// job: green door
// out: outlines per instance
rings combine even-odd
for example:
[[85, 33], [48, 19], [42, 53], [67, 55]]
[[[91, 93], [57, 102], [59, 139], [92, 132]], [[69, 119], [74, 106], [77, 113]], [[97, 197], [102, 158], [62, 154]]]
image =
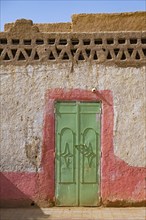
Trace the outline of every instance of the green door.
[[99, 205], [100, 191], [99, 187], [100, 185], [99, 179], [100, 181], [100, 109], [101, 111], [100, 103], [74, 102], [57, 102], [55, 107], [56, 109], [56, 162], [56, 178], [55, 176], [56, 192], [56, 206], [95, 206]]

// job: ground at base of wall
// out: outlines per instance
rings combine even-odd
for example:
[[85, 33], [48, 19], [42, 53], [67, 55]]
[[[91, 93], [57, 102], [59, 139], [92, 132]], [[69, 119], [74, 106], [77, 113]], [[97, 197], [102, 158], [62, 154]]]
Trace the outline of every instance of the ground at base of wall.
[[141, 201], [137, 202], [128, 201], [122, 200], [117, 200], [113, 201], [107, 201], [102, 205], [105, 207], [146, 207], [146, 200]]
[[[44, 208], [61, 208], [61, 205], [60, 207], [55, 206], [55, 202], [51, 201], [39, 201], [35, 202], [32, 200], [17, 200], [13, 199], [15, 200], [10, 200], [0, 201], [0, 208], [8, 209], [13, 208], [15, 209], [20, 208], [18, 209], [24, 208], [28, 209], [31, 208], [39, 209]], [[119, 200], [111, 201], [108, 200], [102, 203], [102, 201], [99, 206], [95, 207], [96, 208], [131, 208], [146, 207], [146, 200], [141, 201], [137, 202], [127, 201], [123, 200]], [[81, 207], [70, 207], [73, 208], [83, 208]]]
[[145, 220], [145, 217], [146, 211], [144, 207], [134, 208], [70, 208], [64, 207], [66, 208], [47, 208], [41, 209], [35, 208], [25, 209], [27, 208], [15, 209], [2, 209], [0, 210], [1, 216], [1, 220], [16, 220], [14, 219], [21, 220], [47, 220], [45, 219], [54, 220], [95, 220]]

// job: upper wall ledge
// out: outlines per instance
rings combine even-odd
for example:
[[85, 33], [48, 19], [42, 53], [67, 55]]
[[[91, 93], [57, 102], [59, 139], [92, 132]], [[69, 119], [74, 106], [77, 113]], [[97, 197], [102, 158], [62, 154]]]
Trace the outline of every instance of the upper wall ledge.
[[[56, 23], [34, 24], [35, 28], [39, 30], [41, 32], [88, 32], [97, 32], [124, 31], [142, 31], [146, 30], [146, 12], [142, 10], [142, 12], [118, 13], [114, 13], [106, 14], [108, 13], [96, 14], [76, 14], [72, 15], [72, 21], [70, 24], [69, 22], [65, 23]], [[18, 26], [25, 26], [26, 28], [25, 20], [21, 19], [23, 20], [18, 20], [14, 23], [11, 23], [5, 24], [5, 31], [8, 31], [15, 26], [16, 30]], [[31, 23], [32, 25], [32, 21], [27, 21]]]
[[[47, 62], [86, 61], [92, 61], [98, 63], [115, 64], [125, 66], [140, 66], [146, 64], [146, 26], [142, 24], [145, 13], [143, 11], [138, 13], [133, 13], [113, 14], [109, 15], [105, 14], [105, 18], [108, 17], [112, 20], [114, 18], [119, 18], [121, 14], [121, 20], [127, 16], [137, 18], [137, 21], [141, 21], [131, 30], [122, 30], [122, 28], [112, 30], [113, 28], [109, 30], [105, 29], [101, 31], [97, 24], [96, 25], [97, 30], [93, 32], [87, 31], [88, 23], [96, 23], [96, 19], [97, 17], [101, 17], [101, 21], [103, 18], [103, 14], [95, 15], [74, 15], [73, 20], [77, 26], [72, 29], [75, 31], [69, 31], [69, 26], [67, 24], [68, 31], [62, 32], [43, 32], [43, 25], [41, 32], [38, 25], [36, 25], [30, 20], [21, 19], [16, 21], [7, 31], [0, 33], [0, 64], [9, 65], [7, 64], [16, 65], [20, 65], [43, 62]], [[84, 23], [84, 29], [78, 27], [79, 23], [83, 24], [82, 20], [86, 21], [86, 18], [90, 18], [86, 26]]]

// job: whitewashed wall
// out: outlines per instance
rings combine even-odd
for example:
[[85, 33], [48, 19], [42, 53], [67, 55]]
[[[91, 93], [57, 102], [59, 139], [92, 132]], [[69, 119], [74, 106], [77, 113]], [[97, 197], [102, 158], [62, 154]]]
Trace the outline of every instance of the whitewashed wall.
[[[74, 65], [72, 69], [72, 63], [42, 65], [16, 66], [11, 65], [5, 66], [2, 65], [0, 70], [1, 76], [1, 171], [35, 171], [39, 167], [39, 163], [41, 156], [42, 137], [43, 127], [43, 119], [45, 99], [45, 93], [47, 89], [56, 88], [63, 88], [67, 89], [76, 88], [91, 90], [94, 86], [99, 90], [112, 90], [114, 101], [114, 151], [116, 156], [123, 160], [131, 166], [143, 167], [145, 164], [145, 109], [146, 102], [145, 91], [146, 72], [145, 67], [136, 68], [132, 67], [122, 68], [114, 66], [108, 66], [85, 63], [82, 62]], [[39, 155], [36, 160], [35, 155]]]

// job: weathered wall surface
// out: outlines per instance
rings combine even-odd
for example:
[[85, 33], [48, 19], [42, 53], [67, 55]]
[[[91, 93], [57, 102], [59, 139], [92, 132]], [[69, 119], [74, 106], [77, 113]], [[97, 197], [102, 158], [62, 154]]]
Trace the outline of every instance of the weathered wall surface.
[[[68, 23], [51, 23], [45, 24], [47, 23], [42, 24], [42, 23], [37, 24], [37, 23], [33, 25], [37, 26], [40, 32], [71, 32], [71, 23], [67, 22]], [[6, 25], [5, 23], [4, 29], [5, 31], [9, 31], [15, 24], [16, 23], [7, 23]]]
[[[125, 68], [121, 68], [114, 66], [108, 66], [85, 63], [74, 64], [73, 68], [71, 63], [65, 63], [63, 64], [35, 65], [30, 65], [23, 68], [23, 66], [1, 66], [1, 94], [2, 92], [1, 108], [2, 112], [1, 123], [2, 138], [1, 143], [1, 170], [3, 173], [3, 177], [13, 183], [22, 193], [14, 196], [12, 192], [7, 195], [7, 190], [2, 189], [2, 200], [6, 201], [9, 197], [9, 201], [14, 200], [17, 206], [21, 200], [24, 204], [29, 205], [25, 200], [25, 196], [43, 206], [47, 204], [52, 204], [48, 190], [52, 187], [49, 183], [50, 173], [48, 177], [47, 158], [40, 166], [43, 146], [43, 133], [45, 108], [45, 94], [48, 90], [59, 88], [67, 90], [74, 89], [89, 91], [94, 87], [97, 88], [97, 91], [110, 90], [113, 97], [113, 106], [114, 122], [112, 151], [114, 151], [113, 157], [117, 158], [111, 160], [110, 151], [108, 152], [109, 156], [109, 164], [101, 164], [103, 172], [101, 178], [103, 186], [101, 194], [104, 204], [108, 204], [115, 201], [123, 201], [134, 203], [144, 201], [144, 172], [145, 158], [144, 149], [145, 139], [144, 135], [145, 129], [144, 119], [145, 117], [144, 112], [145, 100], [144, 96], [145, 92], [145, 67], [137, 68], [129, 67]], [[127, 182], [127, 172], [131, 182]], [[4, 178], [4, 186], [7, 188]], [[48, 154], [46, 148], [45, 152]]]
[[102, 14], [76, 14], [72, 16], [72, 31], [75, 32], [88, 32], [107, 31], [142, 31], [146, 30], [145, 21], [145, 16], [146, 16], [145, 12], [138, 12], [132, 13], [134, 12], [130, 13], [124, 13]]
[[[2, 206], [6, 206], [33, 205], [34, 201], [38, 206], [49, 206], [54, 205], [55, 187], [55, 163], [54, 159], [55, 143], [55, 131], [54, 106], [55, 100], [69, 100], [102, 101], [101, 138], [101, 175], [100, 184], [102, 205], [143, 205], [145, 201], [145, 126], [145, 108], [146, 102], [145, 95], [146, 67], [146, 32], [139, 30], [144, 30], [142, 20], [144, 13], [140, 12], [135, 14], [107, 15], [112, 23], [110, 31], [114, 28], [114, 19], [128, 19], [126, 24], [129, 29], [125, 29], [124, 23], [119, 32], [76, 33], [47, 33], [51, 30], [56, 31], [57, 26], [61, 32], [64, 28], [69, 31], [70, 23], [62, 26], [43, 24], [39, 26], [33, 24], [32, 20], [18, 20], [14, 23], [7, 26], [9, 30], [0, 34], [0, 61], [1, 91], [1, 163], [0, 167], [1, 175], [0, 179], [1, 191], [0, 201]], [[94, 20], [95, 23], [97, 27], [99, 20], [103, 29], [108, 26], [108, 19], [103, 20], [104, 16], [100, 15], [91, 15], [89, 20], [89, 15], [74, 15], [72, 26], [79, 32], [88, 18], [88, 24]], [[131, 20], [135, 22], [132, 26]], [[92, 92], [93, 87], [96, 91]], [[122, 32], [123, 29], [128, 31]], [[115, 30], [119, 30], [117, 26]], [[141, 26], [138, 25], [140, 21]]]
[[[33, 24], [38, 27], [41, 32], [88, 32], [111, 31], [142, 31], [146, 30], [145, 20], [146, 14], [143, 10], [142, 12], [116, 13], [109, 14], [105, 13], [99, 14], [76, 14], [72, 15], [72, 22], [62, 23], [55, 23], [41, 24], [43, 23]], [[6, 23], [4, 29], [5, 31], [9, 31], [14, 25], [14, 23]]]
[[1, 91], [3, 98], [1, 102], [2, 106], [2, 138], [1, 167], [2, 171], [35, 171], [35, 165], [39, 164], [38, 158], [34, 157], [41, 154], [42, 136], [44, 104], [45, 93], [48, 89], [55, 88], [74, 89], [78, 88], [82, 89], [91, 90], [94, 86], [98, 90], [111, 90], [113, 94], [114, 104], [114, 149], [115, 155], [130, 165], [140, 167], [145, 165], [144, 145], [145, 141], [144, 133], [145, 129], [145, 124], [144, 120], [145, 114], [144, 108], [145, 104], [145, 67], [137, 68], [127, 68], [107, 67], [103, 65], [92, 65], [83, 63], [74, 66], [73, 72], [71, 72], [71, 64], [42, 65], [28, 66], [26, 68], [13, 66], [1, 67]]

